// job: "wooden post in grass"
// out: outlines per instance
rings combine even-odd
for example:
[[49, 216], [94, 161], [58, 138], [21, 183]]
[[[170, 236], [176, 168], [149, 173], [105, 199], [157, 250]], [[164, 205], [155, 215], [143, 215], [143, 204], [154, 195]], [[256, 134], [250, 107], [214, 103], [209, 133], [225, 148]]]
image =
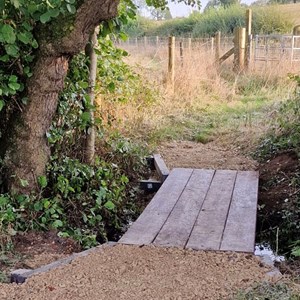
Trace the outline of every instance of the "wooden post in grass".
[[215, 35], [215, 61], [219, 61], [220, 55], [220, 49], [221, 37], [221, 33], [219, 30]]
[[245, 64], [245, 68], [248, 68], [250, 64], [251, 57], [252, 43], [252, 11], [251, 9], [247, 9], [246, 12], [246, 47]]
[[188, 49], [189, 55], [191, 55], [192, 41], [192, 39], [190, 38], [188, 38]]
[[213, 55], [214, 51], [214, 44], [215, 38], [213, 37], [212, 36], [210, 41], [211, 43], [210, 47], [211, 45], [211, 52]]
[[183, 43], [181, 40], [179, 44], [180, 52], [180, 56], [181, 66], [183, 66], [183, 58], [184, 60], [183, 55]]
[[172, 88], [170, 89], [174, 90], [175, 72], [175, 37], [173, 36], [171, 37], [169, 37], [168, 42], [169, 55], [167, 56], [169, 57], [168, 64], [168, 85]]
[[244, 28], [239, 27], [234, 29], [234, 43], [235, 47], [234, 54], [234, 69], [236, 72], [240, 72], [244, 70], [245, 62], [246, 39], [246, 29]]
[[147, 36], [144, 36], [144, 46], [146, 49], [147, 45]]
[[160, 47], [159, 46], [159, 38], [160, 37], [156, 36], [156, 48]]

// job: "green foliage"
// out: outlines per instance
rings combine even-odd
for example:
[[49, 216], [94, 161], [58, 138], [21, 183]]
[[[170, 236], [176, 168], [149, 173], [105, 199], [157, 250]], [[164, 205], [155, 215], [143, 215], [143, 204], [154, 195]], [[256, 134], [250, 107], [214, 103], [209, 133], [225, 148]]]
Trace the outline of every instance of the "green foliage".
[[159, 26], [161, 22], [154, 22], [154, 21], [144, 17], [138, 16], [135, 18], [137, 19], [131, 20], [126, 24], [123, 27], [124, 33], [125, 31], [127, 35], [131, 37], [141, 37], [145, 35], [152, 35]]
[[52, 0], [47, 1], [41, 0], [14, 0], [8, 1], [0, 0], [0, 9], [1, 13], [0, 18], [0, 92], [1, 97], [0, 112], [3, 108], [4, 104], [7, 104], [11, 98], [21, 102], [19, 104], [26, 103], [26, 98], [23, 93], [26, 80], [32, 76], [32, 66], [35, 56], [35, 51], [38, 47], [38, 42], [33, 30], [40, 24], [44, 24], [50, 22], [54, 19], [62, 16], [73, 15], [76, 11], [75, 0], [62, 0], [64, 1]]
[[[146, 35], [150, 36], [153, 35], [166, 36], [170, 35], [179, 36], [185, 36], [190, 35], [195, 38], [207, 36], [213, 36], [218, 30], [224, 35], [232, 35], [235, 27], [245, 27], [245, 17], [246, 7], [237, 4], [226, 7], [211, 8], [202, 13], [195, 12], [186, 18], [180, 19], [175, 19], [158, 23], [158, 22], [147, 20], [133, 22], [128, 27], [124, 29], [129, 35], [137, 36]], [[253, 7], [253, 23], [252, 28], [253, 34], [289, 33], [291, 32], [293, 25], [291, 21], [287, 17], [283, 15], [277, 7], [268, 6], [266, 7]]]
[[279, 108], [277, 114], [273, 127], [269, 134], [263, 139], [257, 151], [256, 155], [259, 159], [264, 160], [274, 156], [278, 153], [290, 150], [300, 154], [300, 113], [299, 115], [300, 107], [300, 97], [296, 97], [296, 98], [283, 102]]
[[[82, 163], [84, 142], [90, 126], [95, 125], [98, 137], [103, 138], [105, 134], [101, 115], [95, 118], [94, 125], [88, 112], [92, 107], [87, 93], [88, 89], [89, 62], [82, 52], [71, 60], [65, 84], [65, 90], [61, 93], [57, 112], [47, 136], [51, 149], [51, 162], [47, 167], [47, 175], [36, 178], [40, 191], [37, 195], [18, 195], [0, 194], [0, 232], [11, 236], [17, 231], [34, 229], [45, 230], [52, 228], [59, 230], [61, 236], [71, 236], [79, 241], [86, 248], [108, 239], [116, 239], [122, 228], [137, 211], [134, 201], [136, 192], [133, 183], [144, 170], [143, 156], [145, 152], [138, 146], [118, 135], [107, 138], [101, 145], [105, 159], [96, 158], [95, 164], [91, 166]], [[61, 18], [72, 17], [81, 1], [71, 0], [45, 0], [32, 1], [18, 0], [0, 1], [0, 121], [6, 123], [3, 117], [8, 112], [14, 111], [14, 105], [21, 109], [27, 103], [26, 90], [26, 82], [31, 77], [36, 53], [39, 46], [36, 34], [38, 26], [43, 30]], [[108, 34], [120, 30], [117, 37], [126, 39], [120, 27], [135, 16], [134, 6], [130, 0], [122, 2], [119, 8], [120, 12], [119, 17], [101, 24], [99, 46], [96, 50], [99, 57], [96, 95], [100, 94], [111, 101], [127, 102], [135, 92], [135, 85], [140, 83], [139, 79], [121, 59], [127, 55], [125, 51], [115, 48]], [[21, 179], [21, 185], [26, 186], [28, 181]], [[54, 33], [60, 35], [59, 31]]]
[[[238, 5], [233, 5], [227, 8], [223, 7], [216, 9], [210, 9], [205, 12], [196, 24], [192, 32], [193, 37], [199, 37], [205, 35], [214, 35], [216, 31], [221, 31], [222, 34], [229, 35], [233, 33], [235, 27], [245, 27], [245, 17], [246, 7]], [[285, 17], [281, 13], [277, 8], [270, 7], [260, 8], [255, 7], [253, 10], [253, 21], [252, 28], [253, 34], [257, 34], [288, 33], [292, 30], [292, 23]]]
[[239, 300], [253, 300], [251, 299], [259, 300], [263, 300], [267, 299], [272, 300], [295, 300], [299, 299], [299, 295], [293, 292], [292, 288], [290, 287], [285, 283], [277, 283], [265, 282], [263, 283], [257, 284], [257, 285], [246, 291], [241, 291], [232, 299]]
[[[291, 99], [281, 103], [274, 117], [271, 130], [262, 140], [254, 156], [263, 162], [274, 157], [283, 152], [290, 153], [296, 153], [299, 158], [300, 152], [300, 96], [298, 91], [296, 88], [295, 96]], [[284, 174], [284, 178], [277, 176], [270, 182], [266, 183], [264, 188], [270, 189], [276, 186], [279, 181], [285, 180], [290, 187], [297, 192], [289, 193], [286, 205], [282, 205], [282, 209], [277, 209], [268, 212], [270, 220], [273, 218], [272, 224], [276, 221], [276, 228], [274, 229], [280, 228], [280, 243], [282, 248], [286, 251], [288, 255], [299, 256], [299, 243], [300, 237], [299, 233], [300, 225], [300, 199], [299, 195], [300, 183], [300, 172], [299, 167], [295, 166], [293, 173], [288, 176]], [[299, 87], [299, 76], [290, 74], [290, 78], [296, 81]], [[269, 231], [273, 230], [274, 225], [270, 226]], [[263, 232], [263, 234], [270, 235], [270, 232]]]
[[291, 244], [292, 249], [291, 254], [291, 255], [295, 257], [300, 257], [300, 240], [298, 240], [294, 242]]
[[[61, 236], [70, 236], [76, 239], [85, 247], [90, 247], [107, 240], [108, 234], [120, 232], [122, 227], [127, 220], [125, 215], [126, 207], [131, 206], [127, 193], [132, 189], [128, 187], [129, 181], [128, 177], [122, 172], [122, 168], [115, 163], [108, 163], [96, 157], [95, 166], [89, 166], [78, 161], [78, 160], [65, 157], [62, 161], [52, 160], [48, 167], [48, 180], [44, 177], [40, 177], [38, 181], [40, 185], [41, 191], [40, 195], [32, 196], [17, 195], [13, 197], [7, 194], [0, 195], [0, 227], [1, 231], [9, 235], [13, 232], [31, 229], [43, 230], [50, 229], [55, 229], [59, 230]], [[114, 235], [109, 237], [111, 239], [117, 238]], [[130, 148], [126, 152], [129, 155]]]

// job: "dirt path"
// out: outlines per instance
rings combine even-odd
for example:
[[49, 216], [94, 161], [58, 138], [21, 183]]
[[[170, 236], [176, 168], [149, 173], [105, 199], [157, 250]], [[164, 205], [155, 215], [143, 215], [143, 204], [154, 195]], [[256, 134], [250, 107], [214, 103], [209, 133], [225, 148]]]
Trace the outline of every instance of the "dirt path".
[[232, 253], [221, 253], [197, 251], [187, 251], [171, 248], [141, 247], [118, 245], [112, 248], [105, 249], [74, 261], [69, 265], [29, 279], [24, 285], [0, 285], [0, 299], [6, 300], [13, 299], [34, 299], [38, 300], [49, 299], [64, 299], [68, 300], [85, 299], [106, 299], [208, 299], [212, 300], [223, 299], [230, 299], [233, 293], [240, 288], [245, 288], [251, 285], [256, 281], [260, 281], [264, 278], [267, 271], [256, 258], [251, 255]]
[[194, 168], [223, 169], [246, 170], [256, 170], [258, 166], [257, 162], [252, 159], [241, 154], [239, 149], [227, 147], [223, 145], [219, 145], [217, 141], [212, 143], [204, 144], [188, 141], [173, 141], [162, 144], [157, 150], [161, 154], [169, 168], [171, 169], [175, 167]]

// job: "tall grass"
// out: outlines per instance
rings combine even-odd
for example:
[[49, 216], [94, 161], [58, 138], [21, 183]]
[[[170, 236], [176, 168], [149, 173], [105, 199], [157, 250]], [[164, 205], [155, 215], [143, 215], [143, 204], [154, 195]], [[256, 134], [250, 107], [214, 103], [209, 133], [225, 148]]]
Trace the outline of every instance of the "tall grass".
[[143, 81], [139, 86], [140, 91], [132, 96], [131, 102], [112, 105], [104, 102], [101, 109], [111, 109], [123, 131], [130, 135], [150, 143], [155, 143], [168, 139], [185, 140], [183, 139], [205, 142], [226, 137], [228, 141], [237, 143], [252, 144], [268, 126], [272, 113], [276, 108], [276, 102], [287, 99], [294, 88], [294, 83], [288, 80], [286, 75], [288, 71], [283, 65], [274, 69], [275, 64], [263, 65], [250, 72], [235, 74], [232, 70], [232, 64], [229, 62], [220, 68], [214, 64], [214, 58], [208, 49], [196, 48], [190, 53], [185, 49], [183, 62], [178, 55], [176, 59], [176, 71], [174, 91], [167, 88], [167, 47], [158, 48], [150, 47], [139, 49], [132, 47], [128, 50], [131, 54], [127, 61], [140, 75]]

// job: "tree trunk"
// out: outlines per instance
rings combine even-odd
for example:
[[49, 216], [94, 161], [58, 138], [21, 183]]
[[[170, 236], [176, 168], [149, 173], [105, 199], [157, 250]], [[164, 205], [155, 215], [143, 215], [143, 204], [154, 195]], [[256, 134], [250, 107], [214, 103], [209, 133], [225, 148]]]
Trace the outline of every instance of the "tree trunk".
[[[68, 63], [70, 58], [84, 49], [88, 41], [90, 35], [98, 24], [102, 21], [110, 19], [116, 16], [119, 1], [113, 0], [83, 0], [78, 8], [71, 26], [65, 27], [70, 21], [68, 17], [64, 19], [60, 18], [46, 26], [42, 25], [37, 31], [39, 36], [39, 46], [36, 63], [33, 69], [33, 76], [27, 83], [28, 97], [29, 101], [25, 108], [19, 117], [15, 118], [11, 132], [6, 144], [7, 146], [4, 158], [4, 164], [6, 171], [6, 180], [9, 191], [13, 193], [21, 193], [28, 194], [38, 190], [37, 179], [40, 176], [45, 175], [45, 167], [49, 159], [50, 152], [46, 136], [57, 108], [59, 92], [63, 90], [63, 85], [68, 69]], [[65, 28], [72, 28], [72, 31], [62, 34], [58, 31]]]
[[[90, 40], [86, 48], [86, 54], [89, 58], [90, 62], [89, 69], [89, 90], [88, 90], [90, 101], [90, 106], [94, 106], [95, 92], [96, 79], [97, 73], [97, 55], [94, 49], [98, 43], [97, 37], [99, 32], [99, 27], [97, 27], [93, 33], [90, 38]], [[85, 161], [90, 164], [93, 164], [94, 160], [95, 152], [95, 138], [94, 115], [94, 108], [88, 108], [87, 110], [90, 115], [91, 125], [88, 129], [86, 140], [85, 151]]]

